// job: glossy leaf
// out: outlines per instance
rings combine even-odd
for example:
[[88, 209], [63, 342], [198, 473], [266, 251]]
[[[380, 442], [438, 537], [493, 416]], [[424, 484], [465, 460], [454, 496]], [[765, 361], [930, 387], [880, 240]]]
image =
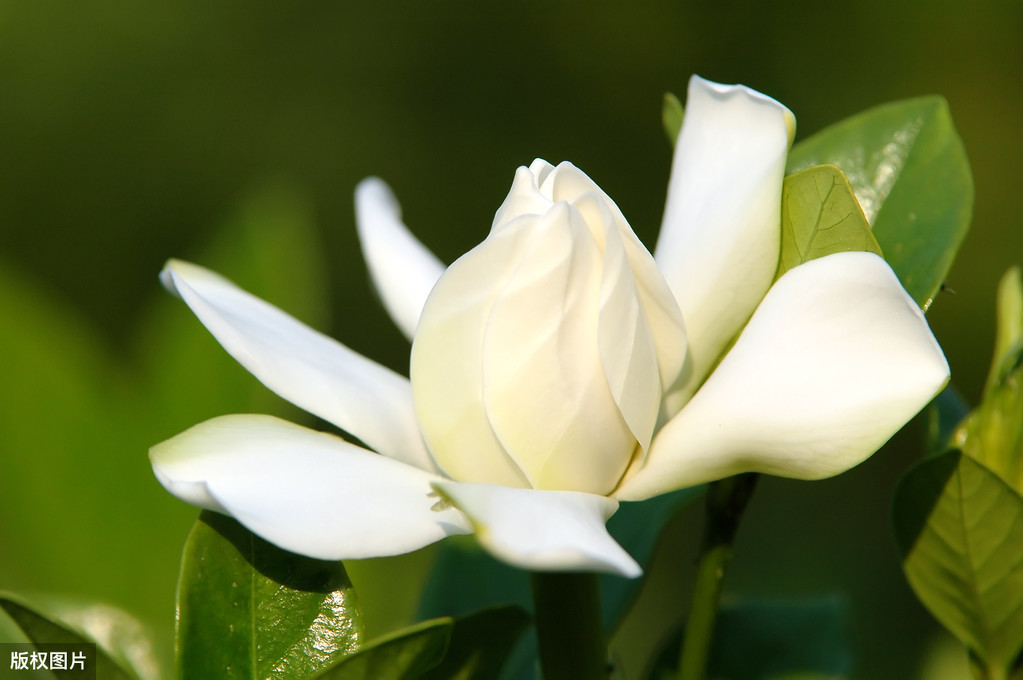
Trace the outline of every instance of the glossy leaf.
[[972, 650], [987, 667], [1006, 671], [1023, 647], [1023, 498], [986, 467], [957, 450], [952, 450], [921, 462], [907, 473], [897, 488], [894, 506], [894, 525], [905, 573], [918, 597], [939, 621]]
[[882, 254], [847, 179], [840, 169], [833, 165], [821, 165], [811, 167], [786, 177], [783, 184], [782, 201], [782, 242], [777, 277], [795, 266], [829, 254], [850, 251], [866, 251]]
[[790, 152], [787, 171], [792, 173], [814, 165], [829, 163], [839, 166], [848, 178], [881, 249], [911, 296], [925, 309], [943, 283], [969, 225], [973, 202], [973, 182], [964, 149], [952, 122], [948, 106], [943, 98], [931, 96], [901, 101], [876, 107], [833, 125], [797, 144]]
[[530, 622], [529, 614], [520, 607], [508, 606], [484, 610], [456, 620], [452, 632], [450, 644], [442, 662], [423, 676], [424, 680], [488, 680], [499, 676], [506, 661]]
[[362, 625], [354, 593], [341, 562], [319, 561], [283, 551], [252, 534], [231, 518], [204, 510], [190, 535], [184, 551], [178, 597], [177, 647], [179, 676], [190, 677], [295, 679], [304, 678], [353, 653], [360, 642]]
[[[62, 623], [7, 595], [0, 595], [0, 606], [16, 623], [30, 641], [38, 643], [96, 644], [95, 640], [90, 639]], [[101, 647], [97, 644], [95, 664], [96, 677], [105, 680], [130, 680], [135, 677], [118, 663]], [[76, 677], [78, 673], [53, 671], [56, 677]]]
[[317, 680], [408, 680], [421, 677], [444, 658], [455, 623], [449, 617], [424, 622], [396, 632], [373, 641], [348, 658], [320, 674], [313, 676]]
[[674, 147], [681, 129], [684, 113], [683, 105], [676, 95], [669, 92], [665, 93], [662, 108], [662, 124], [671, 146]]

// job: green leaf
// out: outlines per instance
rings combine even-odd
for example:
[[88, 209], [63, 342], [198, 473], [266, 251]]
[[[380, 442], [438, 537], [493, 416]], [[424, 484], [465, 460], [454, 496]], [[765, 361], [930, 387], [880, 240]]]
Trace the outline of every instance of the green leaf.
[[355, 596], [342, 564], [312, 559], [286, 552], [259, 538], [231, 518], [203, 510], [186, 543], [179, 583], [177, 645], [179, 675], [186, 678], [301, 679], [355, 652], [361, 636], [361, 622]]
[[966, 153], [954, 127], [946, 101], [940, 97], [930, 96], [882, 105], [835, 124], [797, 144], [790, 152], [787, 171], [791, 173], [815, 165], [827, 163], [837, 165], [846, 173], [877, 241], [906, 289], [925, 310], [942, 284], [968, 228], [972, 212], [974, 189]]
[[882, 254], [847, 179], [840, 169], [833, 165], [818, 165], [786, 177], [783, 184], [782, 205], [782, 234], [780, 258], [776, 278], [799, 264], [834, 253], [850, 251], [866, 251]]
[[[1011, 373], [987, 395], [981, 405], [964, 420], [953, 436], [953, 441], [963, 452], [984, 465], [999, 476], [1018, 493], [1023, 494], [1023, 364]], [[1023, 351], [1015, 359], [1023, 359]]]
[[662, 108], [662, 123], [670, 144], [674, 147], [681, 129], [684, 115], [683, 105], [676, 95], [669, 92], [665, 93]]
[[[0, 608], [4, 609], [33, 643], [41, 643], [96, 644], [96, 641], [81, 634], [64, 624], [57, 621], [8, 595], [0, 595]], [[96, 677], [105, 680], [131, 680], [135, 676], [124, 669], [101, 647], [97, 644], [95, 664]], [[67, 671], [52, 671], [56, 677], [77, 677], [78, 673]]]
[[937, 619], [976, 654], [989, 668], [1007, 671], [1023, 646], [1023, 499], [990, 470], [958, 450], [953, 450], [923, 461], [910, 470], [897, 486], [893, 511], [896, 537], [902, 555], [904, 572], [917, 595]]
[[450, 617], [428, 621], [406, 628], [373, 641], [333, 667], [315, 676], [316, 680], [409, 680], [420, 677], [441, 662], [447, 649], [455, 623]]
[[984, 393], [985, 398], [1004, 382], [1007, 376], [1018, 364], [1023, 353], [1023, 281], [1019, 267], [1012, 267], [1004, 274], [1000, 282], [997, 295], [996, 314], [997, 321], [995, 349]]
[[517, 605], [489, 609], [455, 620], [449, 647], [442, 663], [424, 675], [424, 680], [487, 680], [497, 677], [520, 637], [530, 623], [530, 615]]

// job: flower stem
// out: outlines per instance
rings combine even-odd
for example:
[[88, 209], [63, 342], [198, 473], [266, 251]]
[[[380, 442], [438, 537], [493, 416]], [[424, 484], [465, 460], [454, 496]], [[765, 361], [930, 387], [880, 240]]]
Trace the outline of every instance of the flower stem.
[[754, 490], [759, 475], [750, 473], [710, 483], [707, 492], [704, 532], [693, 599], [684, 635], [679, 666], [678, 680], [704, 680], [708, 661], [725, 571], [732, 554], [735, 537], [741, 518]]
[[531, 572], [531, 579], [540, 656], [544, 680], [599, 680], [607, 677], [607, 650], [603, 633], [598, 580], [598, 575], [591, 573]]

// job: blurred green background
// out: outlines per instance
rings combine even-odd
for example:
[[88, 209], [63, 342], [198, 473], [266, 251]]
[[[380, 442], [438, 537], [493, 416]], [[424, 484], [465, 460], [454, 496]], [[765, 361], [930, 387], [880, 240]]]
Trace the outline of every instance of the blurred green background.
[[[75, 2], [38, 0], [0, 3], [0, 589], [96, 598], [130, 610], [168, 637], [180, 548], [196, 513], [161, 491], [145, 458], [148, 446], [209, 416], [255, 410], [299, 417], [234, 365], [183, 307], [160, 289], [155, 275], [170, 255], [210, 265], [358, 350], [404, 372], [408, 346], [375, 303], [355, 239], [351, 190], [367, 174], [383, 176], [399, 195], [408, 225], [447, 262], [481, 241], [517, 167], [537, 157], [575, 162], [614, 198], [642, 239], [653, 246], [663, 204], [671, 153], [660, 125], [661, 95], [670, 89], [683, 97], [689, 74], [752, 86], [782, 101], [798, 116], [798, 138], [875, 104], [930, 93], [945, 95], [970, 158], [977, 189], [973, 228], [929, 319], [951, 362], [954, 382], [971, 403], [980, 395], [993, 337], [993, 293], [1000, 273], [1023, 258], [1018, 185], [1023, 172], [1023, 2], [939, 2], [539, 2], [504, 3], [436, 2]], [[742, 531], [728, 588], [730, 598], [792, 598], [842, 594], [850, 610], [855, 678], [918, 678], [940, 633], [904, 585], [888, 525], [893, 483], [922, 450], [917, 426], [857, 470], [818, 484], [765, 479]], [[683, 520], [678, 529], [689, 541], [697, 526]]]

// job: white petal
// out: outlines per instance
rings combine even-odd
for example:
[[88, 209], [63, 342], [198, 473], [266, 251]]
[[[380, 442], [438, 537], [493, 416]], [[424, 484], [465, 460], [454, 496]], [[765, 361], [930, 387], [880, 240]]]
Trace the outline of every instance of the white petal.
[[[580, 213], [565, 203], [558, 203], [544, 216], [519, 218], [531, 228], [520, 230], [523, 244], [508, 260], [511, 272], [494, 291], [494, 301], [486, 315], [486, 327], [481, 339], [483, 348], [483, 398], [489, 421], [504, 447], [522, 468], [535, 488], [570, 490], [606, 494], [615, 488], [632, 456], [636, 441], [623, 418], [607, 382], [597, 336], [603, 257]], [[660, 384], [655, 371], [649, 386], [656, 392]], [[657, 401], [652, 401], [652, 415], [656, 415]]]
[[742, 86], [720, 86], [694, 76], [690, 81], [683, 125], [675, 150], [663, 222], [654, 256], [678, 301], [686, 326], [692, 370], [688, 386], [691, 393], [751, 314], [772, 282], [779, 255], [781, 190], [786, 156], [795, 122], [790, 112], [776, 101]]
[[544, 194], [540, 189], [540, 185], [550, 174], [555, 168], [541, 159], [536, 159], [529, 167], [521, 166], [516, 170], [511, 189], [502, 204], [497, 211], [491, 228], [492, 232], [502, 229], [515, 219], [524, 215], [543, 215], [549, 210], [553, 203], [549, 194]]
[[[687, 351], [686, 333], [681, 313], [673, 294], [650, 253], [638, 238], [613, 200], [588, 176], [569, 162], [563, 162], [545, 175], [544, 188], [554, 200], [568, 201], [583, 214], [596, 239], [605, 252], [605, 278], [602, 284], [602, 304], [608, 313], [608, 323], [601, 322], [601, 344], [603, 352], [613, 344], [605, 333], [612, 332], [611, 309], [617, 306], [622, 311], [621, 306], [613, 303], [634, 300], [639, 303], [636, 321], [648, 329], [653, 341], [662, 390], [659, 398], [669, 415], [673, 415], [680, 404], [672, 392], [677, 390]], [[604, 356], [613, 390], [622, 374], [622, 366], [615, 366], [606, 352]], [[648, 442], [626, 410], [624, 414], [644, 448]], [[607, 237], [598, 227], [609, 227], [612, 220], [618, 231], [617, 238]], [[619, 263], [620, 254], [615, 250], [623, 246], [627, 263]]]
[[419, 433], [412, 402], [411, 387], [406, 378], [306, 326], [275, 307], [247, 293], [217, 274], [193, 264], [171, 260], [160, 275], [164, 285], [184, 300], [200, 320], [228, 352], [265, 385], [282, 397], [354, 435], [378, 452], [426, 470], [436, 471]]
[[229, 415], [208, 420], [152, 448], [149, 456], [158, 480], [173, 494], [190, 503], [229, 514], [258, 535], [286, 550], [321, 559], [356, 559], [400, 554], [414, 550], [451, 535], [469, 533], [469, 523], [457, 510], [445, 509], [430, 485], [442, 478], [357, 447], [335, 436], [310, 430], [269, 416], [253, 415]]
[[948, 380], [949, 368], [917, 305], [904, 291], [891, 269], [878, 255], [852, 252], [830, 255], [791, 269], [774, 285], [732, 349], [692, 400], [655, 438], [644, 467], [626, 480], [614, 496], [626, 500], [635, 500], [747, 471], [813, 480], [838, 474], [864, 461], [937, 394]]
[[613, 400], [602, 368], [596, 337], [601, 255], [579, 213], [561, 202], [543, 216], [523, 215], [495, 233], [449, 268], [430, 296], [413, 346], [411, 371], [417, 411], [424, 435], [439, 465], [455, 480], [566, 489], [605, 493], [615, 488], [636, 445]]
[[399, 328], [410, 341], [414, 336], [423, 306], [430, 291], [445, 269], [443, 263], [415, 238], [402, 221], [400, 207], [389, 187], [380, 179], [372, 177], [362, 181], [356, 188], [355, 199], [357, 228], [364, 256], [374, 284], [389, 314]]
[[545, 491], [453, 482], [438, 482], [433, 485], [453, 504], [470, 518], [481, 545], [499, 559], [515, 566], [535, 571], [595, 571], [612, 573], [634, 578], [643, 573], [638, 564], [607, 532], [604, 522], [617, 510], [618, 502], [602, 496], [566, 491]]

